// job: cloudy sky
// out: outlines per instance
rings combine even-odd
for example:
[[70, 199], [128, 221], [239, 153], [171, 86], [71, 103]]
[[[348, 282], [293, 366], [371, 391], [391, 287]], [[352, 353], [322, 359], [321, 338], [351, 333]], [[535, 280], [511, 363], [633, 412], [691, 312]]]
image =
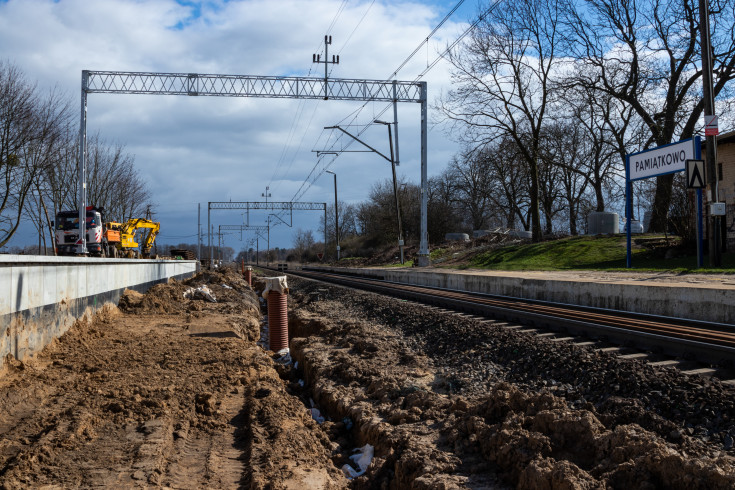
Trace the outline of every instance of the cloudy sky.
[[[329, 53], [341, 55], [330, 76], [346, 78], [387, 79], [458, 2], [454, 0], [320, 0], [298, 1], [274, 0], [0, 0], [0, 44], [3, 57], [19, 67], [42, 87], [59, 87], [78, 105], [82, 70], [165, 72], [253, 75], [318, 76], [324, 66], [312, 64], [312, 53], [324, 53], [323, 36], [328, 33], [334, 39]], [[366, 199], [373, 184], [390, 177], [389, 163], [372, 153], [346, 153], [325, 161], [312, 173], [318, 159], [313, 151], [332, 147], [337, 135], [322, 128], [338, 124], [355, 124], [347, 129], [355, 134], [385, 108], [386, 103], [372, 103], [274, 99], [91, 94], [88, 101], [88, 132], [125, 145], [151, 189], [162, 231], [159, 240], [164, 243], [196, 242], [198, 202], [203, 204], [202, 220], [205, 227], [207, 201], [258, 201], [268, 185], [273, 201], [333, 202], [333, 177], [325, 173], [312, 184], [304, 184], [309, 174], [317, 175], [326, 167], [338, 174], [339, 200], [353, 203]], [[477, 0], [466, 1], [399, 73], [397, 79], [411, 81], [465, 30], [477, 10]], [[399, 174], [416, 183], [420, 182], [419, 104], [399, 104], [400, 160]], [[429, 175], [439, 173], [458, 148], [438, 125], [431, 124], [429, 135]], [[289, 247], [296, 228], [311, 229], [317, 236], [318, 212], [295, 212], [292, 229], [282, 225], [272, 228], [270, 246]], [[422, 79], [428, 82], [430, 104], [448, 87], [449, 70], [442, 60]], [[389, 150], [385, 126], [373, 126], [360, 137], [386, 154]], [[242, 224], [244, 217], [241, 211], [213, 211], [212, 224]], [[26, 229], [9, 246], [36, 243], [35, 235]], [[239, 250], [249, 243], [237, 234], [226, 237], [226, 244]], [[250, 212], [250, 225], [264, 225], [268, 213]]]

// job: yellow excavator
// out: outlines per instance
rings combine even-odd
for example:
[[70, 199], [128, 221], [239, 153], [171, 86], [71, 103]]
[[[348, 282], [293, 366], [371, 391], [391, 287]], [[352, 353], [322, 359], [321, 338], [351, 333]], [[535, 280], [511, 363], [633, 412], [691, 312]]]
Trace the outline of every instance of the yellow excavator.
[[[129, 258], [150, 258], [151, 251], [156, 237], [160, 230], [160, 223], [144, 218], [132, 218], [123, 223], [110, 222], [106, 223], [106, 228], [105, 237], [112, 250], [112, 256], [117, 256]], [[136, 234], [139, 230], [144, 230], [141, 235], [141, 243], [136, 243]]]

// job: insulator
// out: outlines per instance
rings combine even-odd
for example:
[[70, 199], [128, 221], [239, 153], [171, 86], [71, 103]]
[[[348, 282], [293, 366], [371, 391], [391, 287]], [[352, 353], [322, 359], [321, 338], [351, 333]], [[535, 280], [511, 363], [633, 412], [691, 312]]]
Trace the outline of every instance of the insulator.
[[336, 59], [336, 63], [339, 64], [339, 55], [337, 55]]
[[316, 62], [316, 54], [313, 54], [313, 62]]
[[332, 44], [332, 37], [330, 34], [328, 44]]

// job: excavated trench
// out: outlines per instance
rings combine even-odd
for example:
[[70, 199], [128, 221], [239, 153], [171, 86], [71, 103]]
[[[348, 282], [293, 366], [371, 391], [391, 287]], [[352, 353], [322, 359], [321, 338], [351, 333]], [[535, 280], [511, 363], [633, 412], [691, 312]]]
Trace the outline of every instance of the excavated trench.
[[252, 290], [234, 270], [223, 270], [153, 288], [146, 295], [126, 294], [118, 308], [109, 308], [92, 320], [78, 322], [69, 332], [30, 362], [7, 361], [10, 367], [0, 378], [0, 488], [44, 487], [300, 488], [732, 488], [735, 484], [735, 464], [730, 443], [733, 392], [714, 381], [679, 377], [671, 371], [652, 372], [634, 363], [619, 363], [608, 356], [546, 342], [395, 299], [289, 277], [289, 313], [290, 359], [259, 347], [263, 332], [262, 279], [255, 278]]
[[[634, 363], [616, 364], [606, 358], [599, 360], [600, 370], [588, 365], [589, 376], [614, 377], [622, 386], [607, 396], [581, 395], [583, 386], [570, 386], [558, 366], [547, 366], [553, 358], [573, 372], [576, 367], [575, 355], [585, 359], [598, 354], [585, 349], [576, 350], [513, 333], [395, 299], [291, 278], [290, 308], [291, 354], [302, 370], [308, 394], [332, 421], [322, 426], [336, 445], [335, 465], [340, 466], [348, 456], [347, 449], [372, 444], [375, 456], [366, 474], [351, 481], [352, 487], [421, 488], [504, 488], [732, 488], [735, 483], [735, 462], [728, 444], [732, 391], [712, 380], [678, 378], [671, 371], [651, 372]], [[635, 392], [635, 385], [670, 383], [674, 393], [680, 393], [684, 384], [699, 386], [688, 398], [698, 411], [720, 422], [721, 433], [698, 434], [676, 417], [665, 418], [660, 406], [643, 404], [647, 391]], [[516, 372], [525, 355], [537, 358], [558, 381], [540, 371], [531, 383]], [[682, 399], [674, 404], [685, 410], [688, 402]], [[345, 432], [344, 420], [352, 422], [353, 428]], [[628, 378], [637, 382], [625, 388]], [[592, 386], [590, 393], [606, 387]]]

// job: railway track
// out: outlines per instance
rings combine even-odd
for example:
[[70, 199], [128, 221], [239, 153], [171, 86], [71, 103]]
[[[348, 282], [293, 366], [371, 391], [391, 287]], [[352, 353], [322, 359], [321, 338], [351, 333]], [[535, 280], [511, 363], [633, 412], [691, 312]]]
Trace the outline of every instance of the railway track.
[[[472, 314], [492, 319], [514, 322], [559, 333], [566, 333], [608, 342], [614, 344], [702, 362], [709, 364], [735, 361], [735, 326], [731, 325], [636, 313], [539, 301], [398, 283], [377, 279], [307, 269], [298, 271], [291, 270], [286, 273], [302, 277], [393, 296], [454, 311]], [[671, 360], [658, 362], [663, 365], [670, 365], [675, 363]], [[698, 374], [709, 374], [702, 369], [697, 369]], [[608, 350], [620, 350], [620, 347], [612, 347]]]

